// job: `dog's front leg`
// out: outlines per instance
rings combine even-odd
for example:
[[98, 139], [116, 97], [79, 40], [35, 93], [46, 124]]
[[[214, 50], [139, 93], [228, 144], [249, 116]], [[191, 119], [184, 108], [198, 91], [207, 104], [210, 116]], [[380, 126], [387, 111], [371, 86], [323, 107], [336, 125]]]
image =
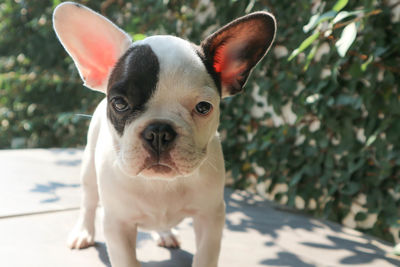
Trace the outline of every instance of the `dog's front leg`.
[[96, 210], [99, 199], [94, 161], [94, 151], [89, 144], [84, 151], [81, 175], [82, 188], [83, 192], [79, 218], [75, 226], [68, 237], [68, 246], [73, 249], [82, 249], [94, 244], [95, 220]]
[[137, 225], [129, 225], [126, 223], [114, 218], [112, 215], [105, 213], [103, 227], [104, 225], [104, 234], [105, 236], [108, 254], [109, 255], [112, 267], [139, 267], [141, 266], [139, 262], [136, 257], [136, 247]]
[[213, 212], [205, 214], [199, 214], [193, 217], [194, 223], [194, 228], [196, 237], [196, 241], [197, 251], [193, 261], [193, 267], [214, 267], [218, 266], [218, 260], [222, 235], [223, 230], [225, 221], [225, 205], [223, 202], [218, 209]]

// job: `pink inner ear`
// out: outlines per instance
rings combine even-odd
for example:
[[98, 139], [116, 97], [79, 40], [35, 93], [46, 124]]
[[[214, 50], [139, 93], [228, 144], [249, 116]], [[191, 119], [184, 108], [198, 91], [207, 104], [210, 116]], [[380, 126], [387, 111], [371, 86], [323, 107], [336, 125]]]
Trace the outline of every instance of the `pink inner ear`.
[[92, 86], [98, 86], [102, 84], [107, 77], [109, 71], [115, 64], [117, 60], [115, 53], [116, 49], [110, 41], [104, 39], [104, 37], [98, 36], [91, 34], [80, 36], [80, 39], [84, 48], [83, 50], [70, 51], [77, 56], [77, 60], [81, 66], [82, 75], [87, 82]]
[[243, 61], [238, 59], [237, 52], [238, 45], [233, 44], [229, 46], [225, 45], [218, 47], [215, 53], [213, 61], [214, 62], [213, 66], [215, 71], [220, 74], [222, 85], [231, 85], [236, 86], [239, 80], [243, 78], [241, 74], [246, 70], [247, 63]]
[[73, 59], [86, 86], [92, 89], [106, 92], [107, 81], [112, 69], [120, 58], [132, 44], [129, 36], [122, 31], [114, 24], [102, 16], [85, 7], [70, 2], [66, 2], [56, 7], [53, 17], [54, 27], [61, 42]]
[[222, 71], [225, 67], [225, 61], [226, 47], [223, 45], [219, 47], [218, 48], [215, 53], [213, 61], [214, 63], [213, 65], [214, 69], [217, 73], [221, 73]]

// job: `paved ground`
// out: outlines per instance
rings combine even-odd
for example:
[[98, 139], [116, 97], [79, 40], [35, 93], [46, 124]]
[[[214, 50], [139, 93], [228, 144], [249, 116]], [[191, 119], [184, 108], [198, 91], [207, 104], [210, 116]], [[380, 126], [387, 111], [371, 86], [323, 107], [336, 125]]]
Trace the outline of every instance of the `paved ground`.
[[[81, 251], [70, 251], [65, 244], [66, 237], [77, 217], [80, 198], [79, 179], [79, 169], [81, 161], [81, 151], [73, 149], [53, 149], [49, 150], [0, 150], [0, 266], [15, 267], [41, 267], [88, 266], [93, 267], [110, 266], [101, 229], [97, 233], [95, 246]], [[227, 204], [227, 217], [220, 260], [220, 267], [285, 266], [303, 267], [316, 266], [400, 266], [400, 258], [391, 255], [392, 247], [386, 243], [333, 223], [317, 220], [296, 213], [290, 212], [280, 206], [246, 193], [227, 189], [225, 196]], [[149, 232], [140, 232], [138, 239], [138, 256], [144, 267], [161, 266], [169, 266], [173, 267], [190, 266], [195, 249], [191, 221], [187, 219], [179, 225], [182, 243], [182, 250], [170, 250], [157, 247]]]

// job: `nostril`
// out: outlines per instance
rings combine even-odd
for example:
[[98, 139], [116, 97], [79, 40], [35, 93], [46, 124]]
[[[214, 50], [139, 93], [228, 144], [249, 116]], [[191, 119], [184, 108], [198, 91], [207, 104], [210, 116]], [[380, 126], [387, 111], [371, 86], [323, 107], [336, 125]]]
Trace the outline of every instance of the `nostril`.
[[164, 142], [168, 142], [174, 139], [174, 137], [172, 133], [168, 132], [164, 132], [162, 135], [162, 139]]
[[142, 138], [144, 139], [151, 149], [159, 154], [159, 153], [167, 150], [173, 142], [177, 134], [174, 130], [171, 125], [164, 123], [155, 123], [148, 125], [142, 134]]
[[153, 141], [155, 138], [155, 133], [152, 131], [145, 130], [143, 134], [144, 139], [147, 141]]

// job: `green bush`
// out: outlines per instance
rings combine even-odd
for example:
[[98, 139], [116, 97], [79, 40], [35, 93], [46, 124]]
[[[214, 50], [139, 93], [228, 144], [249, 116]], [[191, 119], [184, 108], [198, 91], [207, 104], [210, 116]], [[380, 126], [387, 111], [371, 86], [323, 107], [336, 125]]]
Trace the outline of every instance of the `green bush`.
[[[400, 190], [400, 93], [400, 41], [399, 4], [395, 1], [314, 1], [240, 0], [204, 1], [152, 0], [139, 2], [107, 1], [81, 1], [86, 5], [102, 12], [137, 39], [154, 34], [173, 34], [198, 42], [209, 33], [236, 17], [255, 10], [267, 10], [275, 14], [278, 22], [278, 30], [275, 43], [269, 54], [254, 71], [242, 95], [227, 99], [222, 105], [221, 133], [224, 138], [223, 144], [227, 167], [233, 178], [233, 186], [241, 188], [252, 187], [268, 197], [318, 216], [331, 219], [393, 241], [398, 239]], [[90, 114], [103, 95], [84, 89], [72, 62], [56, 39], [51, 26], [51, 12], [60, 1], [18, 0], [5, 0], [0, 5], [0, 148], [84, 146], [88, 118], [76, 114]]]

